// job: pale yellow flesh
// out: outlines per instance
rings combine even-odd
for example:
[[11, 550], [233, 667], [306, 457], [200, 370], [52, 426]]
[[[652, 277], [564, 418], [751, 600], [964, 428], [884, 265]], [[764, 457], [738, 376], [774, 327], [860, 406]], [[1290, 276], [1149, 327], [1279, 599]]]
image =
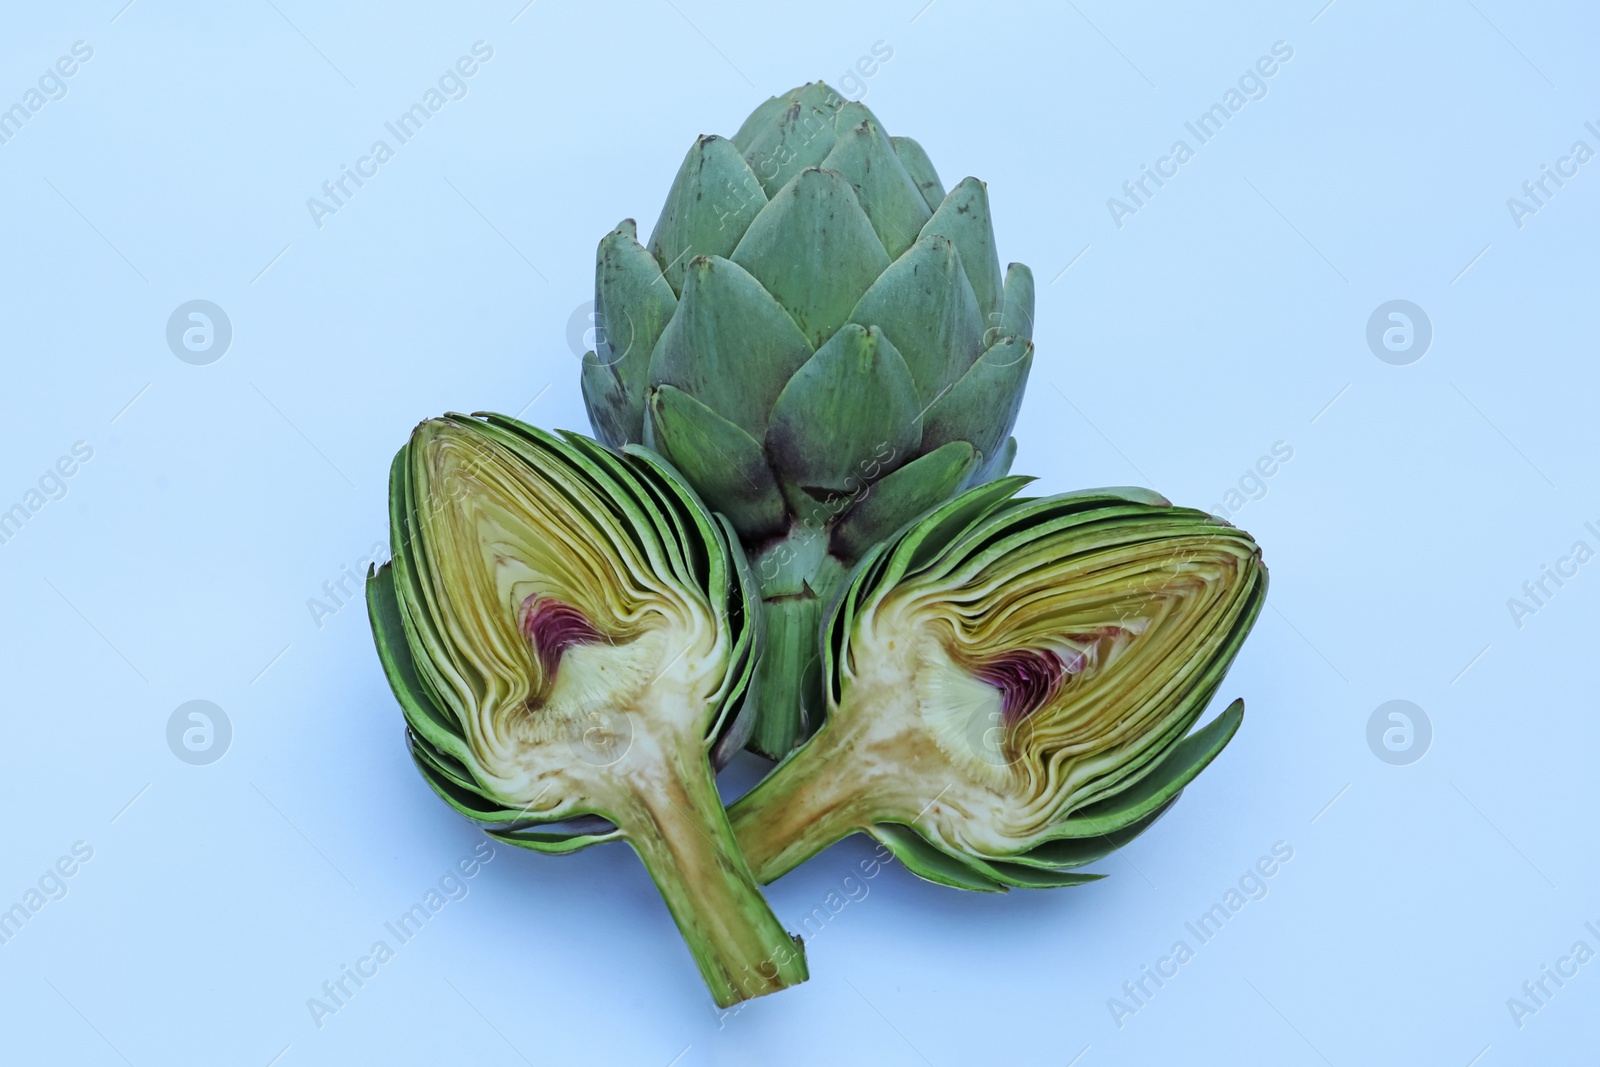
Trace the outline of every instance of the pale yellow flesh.
[[[646, 752], [671, 739], [703, 748], [710, 710], [723, 679], [727, 641], [703, 593], [653, 571], [626, 535], [602, 526], [611, 517], [600, 500], [579, 511], [566, 495], [588, 491], [581, 483], [533, 470], [494, 444], [444, 426], [423, 441], [429, 483], [450, 488], [441, 500], [424, 501], [434, 571], [433, 593], [445, 609], [434, 614], [455, 627], [455, 705], [472, 749], [478, 779], [509, 806], [539, 815], [611, 810], [639, 784], [628, 779], [653, 773]], [[552, 598], [579, 610], [606, 640], [568, 647], [553, 678], [547, 678], [521, 626], [530, 598]]]

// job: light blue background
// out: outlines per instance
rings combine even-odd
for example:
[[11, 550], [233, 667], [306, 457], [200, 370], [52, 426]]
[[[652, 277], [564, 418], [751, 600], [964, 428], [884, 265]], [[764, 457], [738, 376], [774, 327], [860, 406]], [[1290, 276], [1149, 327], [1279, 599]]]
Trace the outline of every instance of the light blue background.
[[[1600, 121], [1593, 10], [1492, 0], [1186, 5], [789, 4], [762, 11], [736, 3], [359, 5], [102, 2], [6, 5], [0, 16], [0, 103], [11, 103], [79, 39], [95, 56], [0, 152], [5, 224], [0, 270], [1, 507], [16, 501], [79, 439], [95, 454], [0, 552], [2, 907], [81, 839], [95, 855], [0, 953], [0, 1053], [6, 1061], [87, 1064], [937, 1064], [982, 1063], [1567, 1064], [1593, 1054], [1600, 962], [1591, 962], [1519, 1030], [1505, 1003], [1600, 922], [1595, 644], [1600, 564], [1592, 562], [1519, 628], [1505, 602], [1600, 523], [1594, 430], [1597, 161], [1518, 229], [1505, 203]], [[315, 1026], [305, 1005], [481, 837], [428, 792], [410, 764], [359, 602], [316, 625], [305, 603], [384, 538], [387, 462], [416, 420], [447, 410], [499, 409], [551, 427], [584, 427], [568, 319], [589, 296], [596, 240], [626, 215], [647, 230], [694, 135], [729, 132], [768, 94], [845, 72], [879, 40], [893, 49], [865, 95], [891, 132], [918, 137], [950, 186], [969, 172], [988, 181], [1002, 259], [1031, 263], [1039, 282], [1038, 357], [1018, 426], [1019, 463], [1047, 491], [1132, 482], [1210, 508], [1279, 440], [1294, 453], [1235, 519], [1261, 540], [1273, 574], [1271, 601], [1223, 690], [1249, 707], [1242, 733], [1169, 815], [1085, 889], [965, 895], [887, 869], [809, 941], [813, 980], [719, 1022], [657, 896], [624, 846], [554, 860], [505, 849], [336, 1015]], [[468, 87], [319, 230], [304, 204], [479, 39], [495, 51]], [[1278, 40], [1295, 50], [1267, 87], [1119, 230], [1105, 205]], [[1121, 1029], [1106, 1005], [1279, 840], [1295, 857]], [[1433, 722], [1432, 750], [1410, 767], [1380, 763], [1364, 739], [1368, 715], [1391, 698], [1416, 701]], [[1391, 367], [1365, 345], [1368, 314], [1394, 297], [1422, 305], [1436, 334], [1421, 362]], [[191, 367], [165, 346], [168, 314], [195, 297], [226, 308], [235, 338], [219, 363]], [[167, 716], [196, 697], [224, 707], [235, 735], [221, 762], [189, 767], [166, 748]], [[770, 889], [778, 916], [795, 927], [870, 851], [858, 841], [836, 847]]]

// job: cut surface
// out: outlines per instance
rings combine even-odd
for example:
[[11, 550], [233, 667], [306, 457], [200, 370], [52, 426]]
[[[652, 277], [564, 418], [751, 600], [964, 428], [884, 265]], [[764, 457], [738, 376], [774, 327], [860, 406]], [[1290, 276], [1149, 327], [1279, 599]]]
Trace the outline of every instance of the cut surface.
[[605, 793], [605, 776], [586, 772], [616, 746], [616, 738], [661, 731], [686, 736], [705, 733], [705, 713], [721, 681], [723, 641], [705, 594], [655, 567], [610, 504], [577, 479], [533, 469], [497, 442], [442, 424], [419, 436], [415, 461], [425, 465], [429, 484], [448, 488], [444, 498], [418, 501], [426, 538], [433, 615], [449, 626], [451, 661], [435, 668], [451, 694], [481, 772], [490, 775], [496, 796], [513, 805], [542, 808], [569, 791], [549, 788], [552, 777], [593, 777], [577, 793]]
[[[900, 825], [952, 859], [960, 869], [925, 863], [925, 876], [964, 886], [1072, 884], [1067, 873], [1028, 874], [1024, 867], [1053, 865], [1032, 850], [1060, 836], [1076, 836], [1074, 817], [1119, 832], [1168, 802], [1238, 728], [1235, 711], [1188, 748], [1182, 743], [1214, 692], [1261, 605], [1266, 582], [1257, 547], [1246, 534], [1192, 511], [1113, 491], [985, 505], [986, 486], [932, 513], [862, 565], [823, 631], [833, 674], [828, 721], [811, 741], [731, 810], [736, 832], [757, 875], [768, 881], [849, 833]], [[1140, 796], [1136, 784], [1154, 773], [1149, 805], [1107, 799]]]
[[391, 468], [391, 562], [369, 579], [368, 601], [379, 657], [407, 717], [412, 757], [428, 783], [446, 802], [506, 843], [553, 854], [621, 838], [633, 847], [661, 893], [716, 1003], [723, 1007], [806, 980], [805, 954], [767, 907], [735, 842], [713, 780], [712, 755], [745, 739], [737, 714], [759, 646], [759, 629], [750, 624], [754, 580], [731, 547], [732, 529], [711, 515], [660, 457], [637, 449], [621, 456], [574, 434], [562, 439], [500, 416], [451, 416], [420, 424]]
[[[1085, 559], [1074, 560], [1072, 531], [1030, 545], [1026, 568], [1006, 558], [944, 576], [911, 579], [865, 607], [851, 632], [842, 703], [900, 691], [909, 746], [932, 744], [973, 794], [965, 806], [990, 808], [985, 797], [1004, 797], [1003, 815], [984, 851], [1003, 854], [1085, 800], [1103, 775], [1117, 771], [1158, 738], [1186, 676], [1205, 666], [1208, 635], [1226, 621], [1255, 556], [1247, 542], [1199, 534], [1151, 543], [1134, 530], [1112, 535]], [[951, 826], [945, 833], [965, 839], [992, 835]], [[933, 763], [926, 752], [912, 762]]]

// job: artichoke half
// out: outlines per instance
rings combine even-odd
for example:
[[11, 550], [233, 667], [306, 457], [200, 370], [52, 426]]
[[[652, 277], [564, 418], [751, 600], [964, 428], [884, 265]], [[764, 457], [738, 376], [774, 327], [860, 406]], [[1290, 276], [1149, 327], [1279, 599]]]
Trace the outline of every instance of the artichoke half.
[[620, 839], [633, 846], [656, 883], [718, 1005], [725, 1006], [806, 980], [804, 953], [769, 910], [738, 850], [713, 781], [713, 762], [723, 762], [743, 744], [749, 721], [739, 715], [761, 644], [753, 581], [730, 534], [663, 462], [639, 448], [620, 456], [578, 435], [554, 436], [502, 416], [445, 416], [420, 423], [392, 465], [390, 489], [392, 559], [367, 580], [369, 612], [381, 661], [407, 721], [411, 753], [424, 778], [444, 800], [502, 841], [549, 854]]
[[959, 496], [865, 556], [831, 611], [822, 636], [830, 714], [818, 732], [729, 810], [736, 835], [758, 880], [769, 882], [849, 833], [866, 832], [881, 841], [913, 872], [934, 882], [975, 890], [1071, 885], [1099, 877], [1078, 871], [1146, 830], [1229, 741], [1243, 718], [1239, 700], [1201, 730], [1189, 732], [1213, 696], [1266, 599], [1267, 573], [1250, 535], [1198, 511], [1174, 507], [1148, 490], [1100, 490], [1038, 499], [1012, 498], [1026, 479], [1004, 478]]
[[767, 651], [759, 665], [761, 705], [750, 748], [777, 759], [817, 727], [824, 707], [816, 643], [821, 610], [858, 557], [911, 519], [963, 489], [1005, 474], [1016, 449], [1010, 436], [1032, 360], [1033, 279], [1026, 265], [1011, 264], [1002, 281], [984, 184], [969, 176], [947, 194], [924, 151], [912, 139], [887, 136], [875, 115], [818, 82], [767, 100], [732, 138], [701, 136], [682, 164], [647, 246], [628, 219], [600, 242], [596, 278], [597, 348], [583, 359], [582, 389], [596, 435], [611, 446], [643, 442], [670, 460], [712, 508], [729, 517], [749, 555], [767, 615]]

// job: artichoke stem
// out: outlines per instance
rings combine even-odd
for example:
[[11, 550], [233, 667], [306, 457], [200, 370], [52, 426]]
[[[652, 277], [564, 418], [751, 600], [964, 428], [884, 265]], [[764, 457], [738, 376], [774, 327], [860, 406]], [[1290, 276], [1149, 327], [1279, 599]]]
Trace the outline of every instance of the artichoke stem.
[[821, 719], [822, 698], [817, 643], [822, 601], [818, 595], [805, 593], [771, 598], [762, 602], [766, 629], [764, 652], [757, 665], [757, 683], [753, 688], [759, 702], [756, 721], [747, 748], [770, 759], [780, 759], [806, 739]]
[[809, 976], [802, 943], [785, 930], [764, 900], [738, 847], [722, 808], [708, 761], [697, 747], [689, 746], [684, 759], [667, 759], [673, 773], [639, 776], [632, 802], [616, 813], [616, 820], [655, 882], [718, 1006], [723, 1008], [804, 982]]
[[764, 652], [756, 667], [757, 718], [746, 748], [769, 759], [780, 760], [817, 730], [825, 716], [818, 643], [821, 614], [828, 608], [848, 573], [844, 562], [827, 553], [827, 536], [804, 524], [751, 560], [761, 590], [765, 627]]
[[794, 754], [727, 810], [738, 845], [757, 880], [767, 885], [843, 838], [866, 829], [875, 820], [861, 809], [864, 779], [859, 762], [851, 759], [848, 751], [856, 741], [835, 722], [829, 722], [814, 736], [804, 749]]

